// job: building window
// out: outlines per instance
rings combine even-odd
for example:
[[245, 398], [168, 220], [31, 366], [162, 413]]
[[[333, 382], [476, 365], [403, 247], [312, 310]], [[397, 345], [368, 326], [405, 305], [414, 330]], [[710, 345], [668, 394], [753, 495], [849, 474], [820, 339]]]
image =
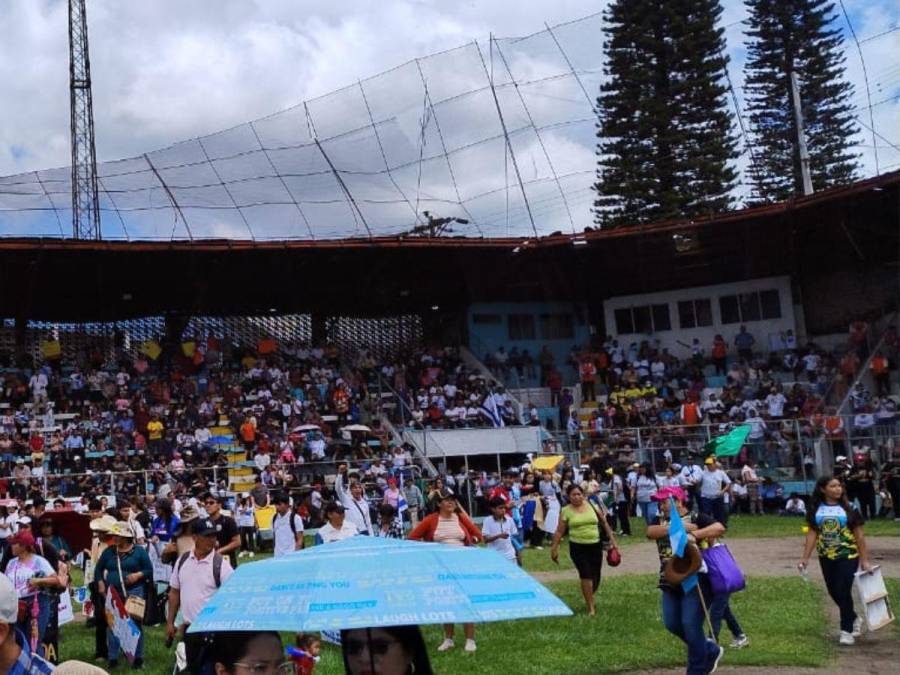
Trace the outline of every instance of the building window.
[[618, 309], [614, 311], [614, 317], [618, 334], [650, 334], [655, 332], [671, 330], [671, 322], [668, 304], [651, 305]]
[[654, 332], [657, 332], [671, 330], [671, 322], [668, 304], [657, 304], [651, 306]]
[[540, 325], [541, 337], [544, 339], [570, 339], [574, 338], [574, 323], [572, 314], [540, 314]]
[[719, 298], [721, 316], [723, 324], [749, 322], [781, 318], [780, 296], [777, 290], [768, 290], [766, 291], [745, 293], [737, 295], [723, 296]]
[[534, 340], [536, 337], [534, 317], [532, 314], [510, 314], [508, 317], [508, 338], [511, 340]]
[[619, 334], [629, 334], [634, 333], [634, 325], [630, 308], [616, 309], [614, 315], [618, 335]]
[[780, 296], [778, 290], [769, 290], [760, 293], [760, 302], [762, 310], [762, 315], [763, 319], [777, 319], [782, 317], [780, 302]]
[[502, 315], [498, 314], [479, 314], [477, 313], [472, 316], [473, 324], [480, 325], [487, 325], [502, 324]]
[[695, 299], [697, 300], [678, 301], [679, 325], [681, 329], [689, 329], [713, 325], [710, 299]]

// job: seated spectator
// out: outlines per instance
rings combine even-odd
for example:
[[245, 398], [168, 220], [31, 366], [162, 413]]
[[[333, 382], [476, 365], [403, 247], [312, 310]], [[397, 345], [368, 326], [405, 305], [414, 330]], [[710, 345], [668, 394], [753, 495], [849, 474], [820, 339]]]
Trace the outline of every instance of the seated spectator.
[[806, 505], [803, 499], [795, 492], [790, 494], [789, 498], [785, 504], [783, 511], [783, 515], [792, 516], [806, 516]]

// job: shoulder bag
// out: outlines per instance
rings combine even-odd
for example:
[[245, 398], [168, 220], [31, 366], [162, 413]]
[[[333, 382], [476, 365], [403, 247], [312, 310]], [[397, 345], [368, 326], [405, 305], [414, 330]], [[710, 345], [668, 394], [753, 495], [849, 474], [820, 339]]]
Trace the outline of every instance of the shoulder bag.
[[142, 623], [145, 615], [146, 607], [146, 601], [142, 598], [128, 595], [125, 585], [125, 579], [123, 575], [121, 564], [121, 557], [117, 551], [116, 556], [120, 582], [123, 594], [123, 599], [125, 603], [125, 609], [129, 616], [138, 624]]

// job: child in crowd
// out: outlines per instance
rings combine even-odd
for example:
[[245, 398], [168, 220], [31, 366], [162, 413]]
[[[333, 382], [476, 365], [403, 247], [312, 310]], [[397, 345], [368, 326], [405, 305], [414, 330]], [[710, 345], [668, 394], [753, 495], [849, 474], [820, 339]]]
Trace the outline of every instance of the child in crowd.
[[508, 514], [507, 505], [504, 499], [498, 496], [489, 501], [489, 505], [492, 515], [484, 520], [482, 527], [482, 533], [484, 540], [488, 547], [493, 549], [510, 561], [515, 560], [521, 567], [521, 562], [516, 545], [515, 535], [519, 532], [512, 517]]
[[321, 647], [320, 637], [316, 634], [298, 633], [295, 638], [295, 647], [287, 647], [287, 655], [291, 661], [295, 664], [297, 675], [312, 675], [316, 664], [319, 660]]

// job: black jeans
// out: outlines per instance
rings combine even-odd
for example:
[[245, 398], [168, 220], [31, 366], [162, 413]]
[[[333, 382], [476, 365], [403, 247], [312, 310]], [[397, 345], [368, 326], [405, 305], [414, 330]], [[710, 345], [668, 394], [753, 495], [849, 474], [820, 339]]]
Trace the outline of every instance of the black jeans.
[[256, 552], [255, 537], [255, 528], [243, 526], [240, 528], [241, 550], [242, 551]]
[[832, 560], [820, 556], [819, 560], [828, 592], [831, 597], [838, 606], [840, 611], [840, 629], [845, 632], [852, 632], [854, 622], [857, 616], [854, 610], [852, 591], [854, 576], [858, 568], [859, 562], [858, 558], [849, 559], [843, 558]]

